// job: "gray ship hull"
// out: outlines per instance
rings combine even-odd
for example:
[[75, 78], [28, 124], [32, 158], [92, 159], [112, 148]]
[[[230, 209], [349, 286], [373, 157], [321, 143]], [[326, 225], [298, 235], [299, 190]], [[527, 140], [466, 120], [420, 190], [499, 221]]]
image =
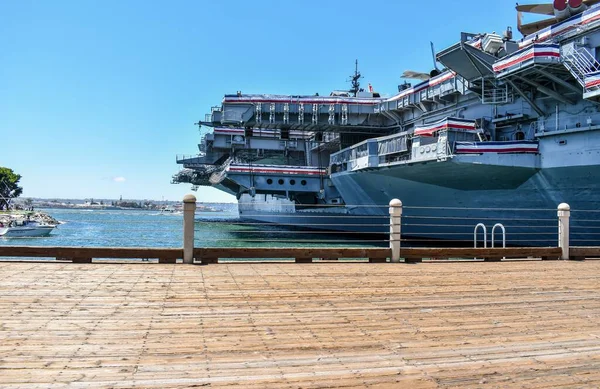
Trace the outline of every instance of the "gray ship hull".
[[[468, 163], [457, 159], [410, 166], [401, 166], [358, 172], [345, 172], [332, 175], [332, 181], [343, 195], [346, 206], [338, 208], [317, 208], [297, 210], [290, 204], [273, 212], [247, 203], [240, 207], [241, 217], [265, 222], [327, 230], [379, 234], [389, 234], [388, 202], [394, 198], [402, 199], [404, 207], [402, 225], [402, 237], [414, 242], [436, 240], [473, 242], [475, 225], [482, 223], [487, 227], [489, 241], [492, 227], [499, 222], [505, 226], [507, 245], [520, 245], [549, 246], [557, 244], [557, 206], [565, 201], [573, 208], [571, 239], [573, 245], [597, 245], [600, 235], [595, 235], [600, 223], [600, 197], [600, 170], [596, 165], [538, 169]], [[495, 238], [497, 242], [502, 239], [499, 232]]]

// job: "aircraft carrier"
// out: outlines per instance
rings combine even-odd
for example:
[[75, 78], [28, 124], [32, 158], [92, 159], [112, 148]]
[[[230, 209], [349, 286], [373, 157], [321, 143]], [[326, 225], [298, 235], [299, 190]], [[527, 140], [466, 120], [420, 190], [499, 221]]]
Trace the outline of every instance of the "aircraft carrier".
[[[590, 231], [600, 220], [600, 175], [600, 6], [599, 1], [557, 0], [552, 4], [517, 5], [518, 29], [524, 37], [516, 41], [510, 28], [503, 33], [459, 33], [455, 44], [434, 54], [437, 67], [429, 73], [407, 72], [403, 75], [419, 81], [399, 85], [397, 95], [385, 99], [371, 89], [360, 89], [361, 74], [355, 70], [350, 91], [333, 91], [330, 96], [263, 95], [229, 94], [197, 124], [213, 131], [203, 134], [197, 155], [177, 157], [177, 163], [184, 167], [173, 178], [173, 183], [212, 186], [238, 197], [240, 218], [281, 224], [324, 229], [384, 233], [389, 232], [387, 203], [395, 197], [412, 210], [410, 221], [403, 225], [402, 235], [427, 239], [473, 240], [473, 228], [479, 221], [505, 223], [514, 244], [551, 245], [556, 241], [555, 211], [559, 203], [568, 202], [574, 210], [589, 210], [582, 219], [573, 218], [571, 239], [578, 245], [594, 244]], [[550, 16], [538, 22], [521, 24], [522, 13], [535, 13]], [[528, 209], [516, 222], [514, 209]]]

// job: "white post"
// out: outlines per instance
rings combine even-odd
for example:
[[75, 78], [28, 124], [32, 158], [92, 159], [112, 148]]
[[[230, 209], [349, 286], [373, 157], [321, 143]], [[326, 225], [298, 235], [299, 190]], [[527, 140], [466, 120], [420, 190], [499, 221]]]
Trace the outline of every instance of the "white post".
[[570, 250], [570, 229], [569, 225], [570, 213], [570, 207], [567, 203], [563, 203], [558, 206], [558, 240], [559, 240], [558, 244], [562, 251], [561, 259], [565, 260], [569, 260]]
[[389, 202], [390, 226], [390, 247], [392, 251], [391, 262], [396, 263], [400, 262], [401, 234], [401, 224], [402, 206], [402, 202], [398, 199], [394, 199]]
[[196, 206], [196, 196], [189, 194], [184, 196], [183, 203], [183, 239], [184, 237], [183, 246], [183, 263], [188, 264], [193, 264], [194, 250], [194, 222]]

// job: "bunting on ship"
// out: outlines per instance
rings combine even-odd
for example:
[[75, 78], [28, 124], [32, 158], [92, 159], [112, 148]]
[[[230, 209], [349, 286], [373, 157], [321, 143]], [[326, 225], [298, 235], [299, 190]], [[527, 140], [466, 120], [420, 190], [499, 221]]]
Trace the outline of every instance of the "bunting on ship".
[[587, 27], [600, 20], [600, 5], [594, 5], [585, 11], [561, 22], [538, 31], [525, 37], [522, 42], [519, 43], [519, 47], [523, 48], [530, 45], [535, 42], [544, 42], [578, 28], [581, 27]]
[[433, 87], [444, 82], [455, 78], [456, 73], [452, 71], [448, 71], [439, 75], [405, 90], [398, 94], [384, 101], [385, 102], [391, 102], [399, 100], [408, 95], [416, 93], [431, 87]]
[[560, 46], [556, 44], [534, 44], [533, 46], [519, 51], [497, 62], [492, 66], [495, 73], [509, 72], [514, 70], [521, 69], [525, 66], [537, 62], [543, 63], [560, 62]]
[[239, 94], [241, 95], [225, 95], [222, 101], [223, 104], [230, 103], [248, 103], [252, 104], [261, 103], [271, 103], [282, 104], [286, 103], [321, 104], [338, 104], [371, 105], [376, 105], [384, 100], [380, 98], [364, 97], [343, 97], [339, 96], [335, 97], [303, 96], [273, 95], [258, 95], [260, 94], [245, 95]]
[[455, 142], [455, 154], [471, 154], [494, 153], [538, 153], [538, 141], [502, 141], [500, 142]]
[[441, 130], [445, 130], [466, 131], [472, 132], [477, 131], [476, 125], [474, 121], [470, 120], [455, 118], [447, 118], [443, 120], [426, 126], [415, 127], [414, 135], [429, 136], [434, 136], [435, 133]]
[[280, 165], [236, 164], [231, 164], [226, 169], [226, 171], [233, 173], [271, 174], [300, 175], [326, 175], [328, 170], [315, 167], [305, 166], [290, 166]]
[[585, 88], [588, 89], [594, 87], [600, 86], [600, 70], [599, 72], [595, 72], [585, 76]]

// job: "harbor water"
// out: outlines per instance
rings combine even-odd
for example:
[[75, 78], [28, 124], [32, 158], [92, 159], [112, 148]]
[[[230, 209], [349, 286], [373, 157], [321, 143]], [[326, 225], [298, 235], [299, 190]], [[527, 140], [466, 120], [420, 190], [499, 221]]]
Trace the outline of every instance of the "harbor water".
[[[120, 210], [41, 209], [46, 213], [58, 220], [62, 223], [47, 237], [28, 238], [0, 238], [0, 245], [37, 246], [98, 247], [144, 247], [175, 248], [182, 247], [183, 237], [183, 215], [175, 213], [162, 213], [158, 211]], [[259, 223], [251, 223], [240, 221], [237, 211], [227, 210], [221, 212], [195, 212], [195, 247], [379, 247], [387, 245], [383, 237], [374, 237], [366, 238], [361, 235], [347, 235], [337, 232], [310, 231]]]

